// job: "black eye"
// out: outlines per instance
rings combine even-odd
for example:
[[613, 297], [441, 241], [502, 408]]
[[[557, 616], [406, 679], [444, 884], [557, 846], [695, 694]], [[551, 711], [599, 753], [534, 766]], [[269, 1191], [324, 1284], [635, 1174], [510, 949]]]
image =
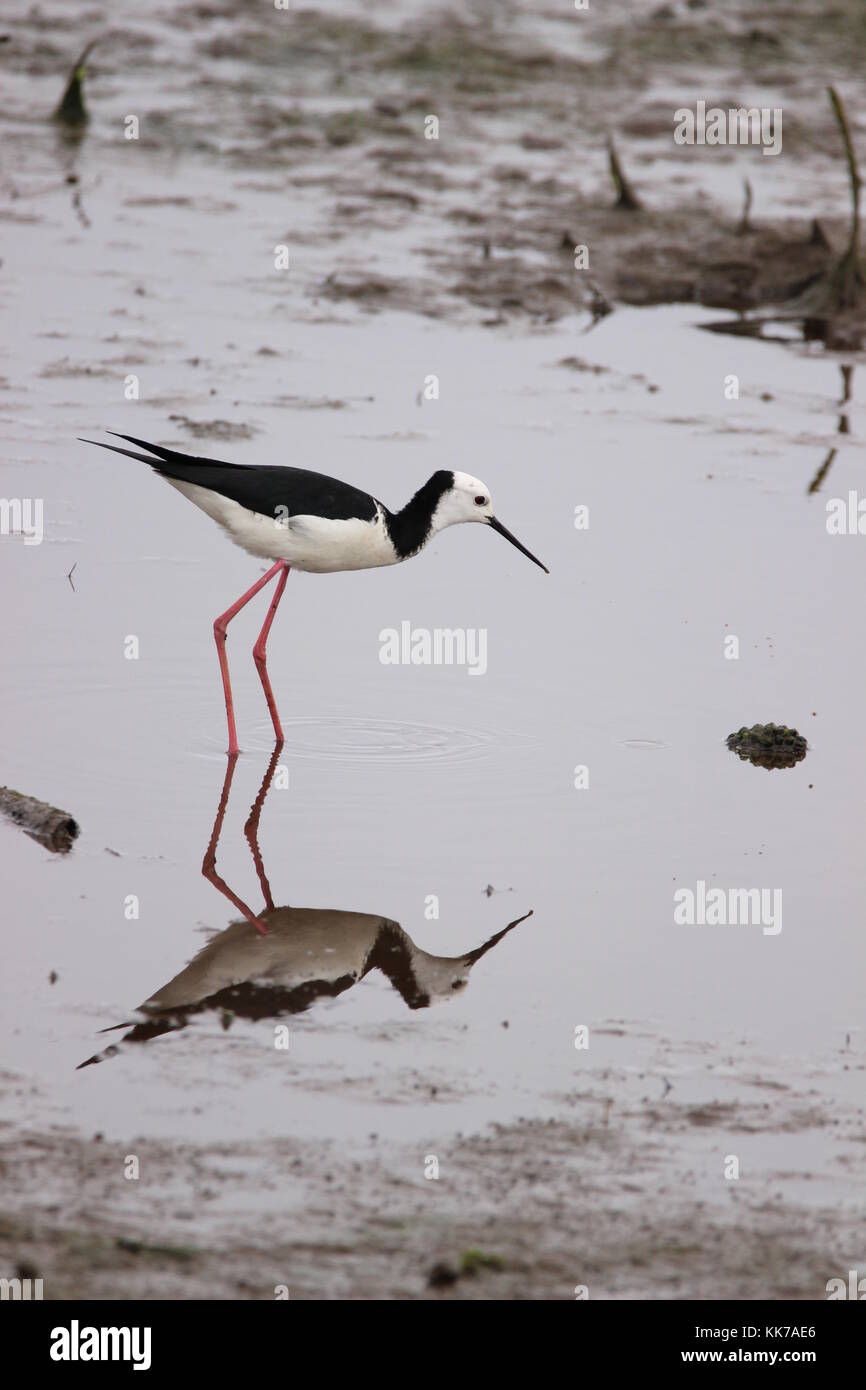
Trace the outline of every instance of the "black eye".
[[476, 505], [481, 506], [485, 505], [487, 500], [484, 496], [476, 496], [474, 500]]

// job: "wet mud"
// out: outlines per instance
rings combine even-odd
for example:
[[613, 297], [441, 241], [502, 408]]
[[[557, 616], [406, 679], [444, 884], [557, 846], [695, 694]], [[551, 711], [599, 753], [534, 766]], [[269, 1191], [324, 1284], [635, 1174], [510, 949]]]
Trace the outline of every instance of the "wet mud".
[[[433, 1137], [413, 1148], [369, 1140], [350, 1147], [290, 1140], [207, 1145], [130, 1142], [128, 1153], [143, 1150], [150, 1171], [146, 1203], [138, 1199], [134, 1183], [117, 1184], [117, 1167], [128, 1156], [102, 1138], [59, 1131], [0, 1136], [0, 1163], [21, 1173], [15, 1202], [0, 1215], [0, 1251], [5, 1267], [40, 1270], [47, 1298], [79, 1297], [83, 1285], [95, 1299], [274, 1299], [383, 1299], [391, 1300], [822, 1299], [829, 1279], [844, 1276], [862, 1224], [854, 1195], [866, 1177], [863, 1109], [819, 1096], [838, 1068], [855, 1067], [862, 1085], [864, 1058], [849, 1053], [826, 1072], [801, 1078], [735, 1057], [723, 1068], [656, 1039], [656, 1063], [634, 1076], [613, 1064], [597, 1084], [560, 1098], [556, 1117], [497, 1126], [482, 1136]], [[759, 1177], [744, 1166], [740, 1182], [710, 1188], [699, 1176], [709, 1153], [721, 1168], [731, 1151], [742, 1152], [756, 1134], [775, 1146], [775, 1162]], [[828, 1166], [803, 1172], [790, 1156], [791, 1145], [803, 1140], [825, 1152]], [[267, 1229], [249, 1219], [253, 1192], [270, 1204]], [[699, 1074], [717, 1070], [710, 1100], [700, 1098]], [[431, 1153], [439, 1156], [439, 1179], [424, 1178]], [[629, 1036], [628, 1024], [610, 1031]]]

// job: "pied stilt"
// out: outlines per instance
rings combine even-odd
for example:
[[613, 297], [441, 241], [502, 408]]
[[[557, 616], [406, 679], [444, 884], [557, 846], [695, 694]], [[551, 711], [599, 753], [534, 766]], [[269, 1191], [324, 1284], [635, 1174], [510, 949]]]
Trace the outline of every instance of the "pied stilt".
[[250, 466], [191, 456], [126, 435], [114, 435], [149, 452], [144, 453], [96, 441], [86, 441], [145, 462], [220, 525], [234, 542], [253, 555], [275, 561], [271, 568], [213, 623], [226, 703], [230, 756], [239, 752], [225, 645], [227, 624], [262, 588], [279, 575], [276, 589], [253, 652], [278, 744], [283, 744], [283, 733], [266, 666], [267, 638], [291, 568], [320, 574], [395, 564], [416, 555], [444, 527], [466, 522], [486, 523], [502, 535], [548, 574], [546, 567], [495, 518], [488, 487], [467, 473], [442, 470], [435, 472], [399, 512], [391, 512], [376, 498], [346, 483], [309, 470], [283, 466]]

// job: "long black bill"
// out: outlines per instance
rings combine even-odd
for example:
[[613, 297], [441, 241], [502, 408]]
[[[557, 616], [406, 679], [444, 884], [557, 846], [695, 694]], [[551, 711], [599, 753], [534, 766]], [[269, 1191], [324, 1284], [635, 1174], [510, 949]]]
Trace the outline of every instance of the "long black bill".
[[500, 534], [504, 537], [528, 558], [541, 568], [549, 575], [549, 570], [500, 522], [495, 517], [489, 519], [489, 525]]
[[465, 954], [462, 959], [470, 966], [477, 962], [514, 928], [533, 915], [533, 910], [530, 911], [506, 926], [479, 947]]

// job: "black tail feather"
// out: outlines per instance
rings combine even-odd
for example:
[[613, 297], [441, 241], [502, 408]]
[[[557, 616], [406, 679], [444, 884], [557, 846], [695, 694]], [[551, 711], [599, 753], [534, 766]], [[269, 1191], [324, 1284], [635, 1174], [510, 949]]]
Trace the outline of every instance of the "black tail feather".
[[[290, 515], [321, 515], [337, 520], [358, 519], [375, 522], [381, 505], [370, 495], [346, 483], [316, 472], [291, 466], [256, 466], [190, 455], [113, 431], [117, 438], [147, 450], [149, 454], [100, 441], [84, 440], [117, 453], [147, 463], [156, 474], [174, 483], [188, 484], [217, 493], [253, 513], [273, 517], [279, 515], [277, 508], [287, 509]], [[439, 473], [435, 479], [453, 478], [451, 473]], [[405, 552], [411, 554], [416, 545]]]
[[78, 437], [81, 442], [86, 442], [135, 459], [141, 461], [148, 463], [155, 467], [159, 468], [159, 461], [144, 454], [125, 449], [102, 442], [85, 439], [82, 437]]
[[249, 465], [234, 464], [228, 461], [196, 456], [147, 442], [135, 437], [112, 431], [107, 432], [147, 450], [165, 463], [172, 465], [197, 463], [214, 465], [218, 463], [222, 467], [242, 470], [247, 469]]
[[195, 456], [190, 455], [161, 446], [153, 444], [135, 437], [112, 431], [106, 431], [115, 437], [123, 439], [127, 442], [138, 446], [148, 451], [157, 458], [149, 460], [158, 468], [158, 460], [167, 463], [188, 463], [196, 461]]
[[170, 477], [179, 476], [184, 477], [183, 473], [176, 475], [173, 470], [199, 466], [213, 466], [239, 472], [247, 472], [250, 466], [188, 454], [113, 431], [106, 432], [148, 451], [150, 456], [98, 441], [88, 440], [80, 441], [91, 443], [149, 464], [160, 474]]

